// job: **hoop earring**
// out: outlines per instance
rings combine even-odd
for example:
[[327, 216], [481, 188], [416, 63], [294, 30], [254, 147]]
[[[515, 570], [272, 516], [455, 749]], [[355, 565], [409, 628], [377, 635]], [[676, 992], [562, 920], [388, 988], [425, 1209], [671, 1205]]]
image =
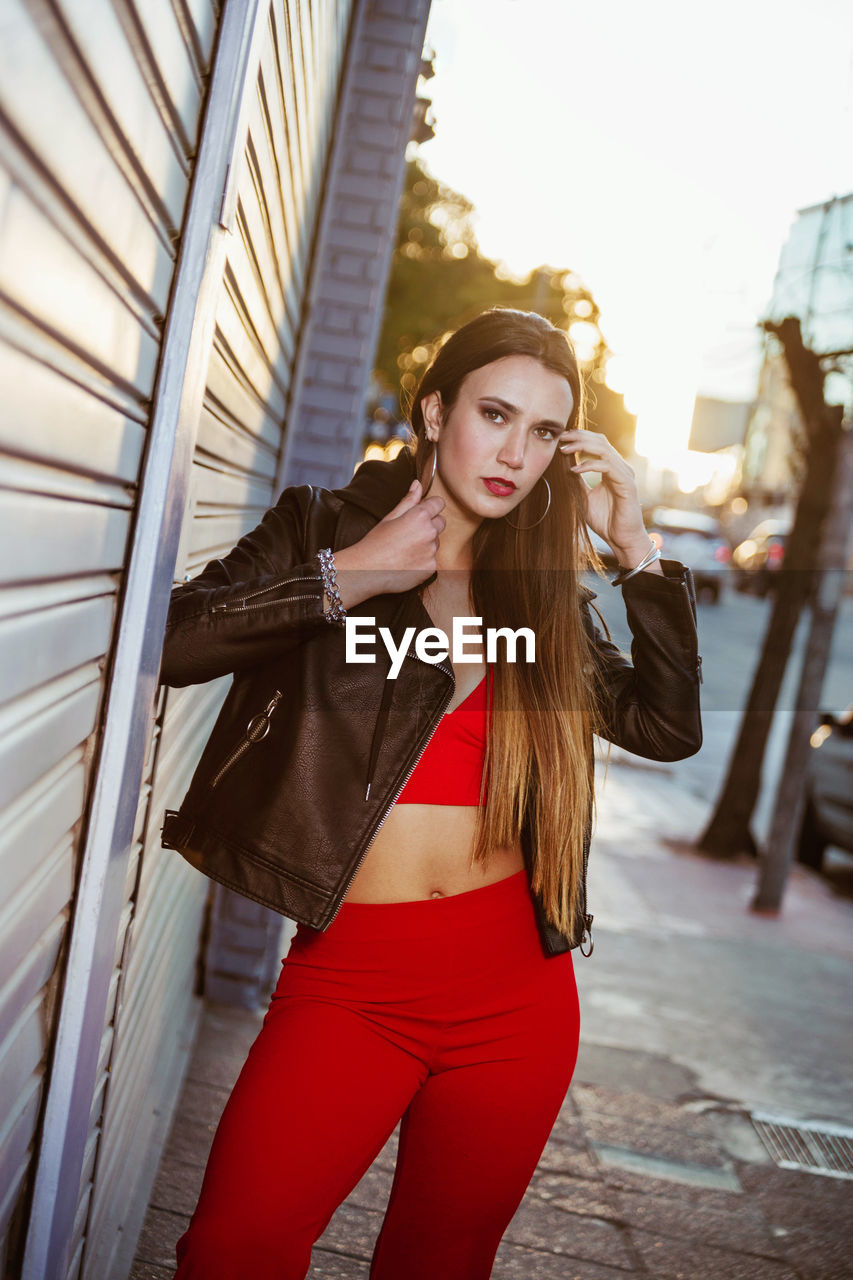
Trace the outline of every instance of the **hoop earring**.
[[506, 515], [504, 518], [506, 523], [516, 530], [523, 531], [530, 529], [542, 522], [547, 514], [551, 503], [551, 493], [550, 486], [546, 478], [543, 475], [542, 479], [547, 489], [547, 500], [545, 508], [542, 514], [537, 520], [526, 526], [520, 526], [510, 521]]
[[425, 489], [423, 491], [422, 497], [425, 497], [431, 486], [435, 477], [437, 468], [438, 448], [438, 441], [436, 440], [431, 442], [433, 446], [432, 466], [430, 476]]

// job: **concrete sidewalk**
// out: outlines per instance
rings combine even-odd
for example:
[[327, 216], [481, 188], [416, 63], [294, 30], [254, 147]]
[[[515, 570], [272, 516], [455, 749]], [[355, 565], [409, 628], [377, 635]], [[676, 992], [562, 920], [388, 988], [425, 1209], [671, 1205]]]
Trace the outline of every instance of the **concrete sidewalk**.
[[[757, 873], [753, 861], [720, 864], [697, 857], [686, 847], [707, 818], [706, 806], [679, 784], [677, 769], [648, 766], [614, 756], [600, 794], [599, 820], [590, 861], [589, 902], [595, 916], [593, 957], [573, 953], [581, 1003], [581, 1048], [572, 1086], [534, 1178], [501, 1246], [493, 1280], [616, 1280], [627, 1273], [668, 1280], [848, 1280], [853, 1273], [850, 1180], [778, 1167], [759, 1135], [750, 1113], [765, 1111], [792, 1123], [853, 1126], [850, 1074], [853, 907], [809, 871], [794, 869], [781, 918], [772, 921], [747, 912]], [[146, 1219], [131, 1280], [166, 1280], [173, 1272], [174, 1245], [193, 1209], [215, 1123], [263, 1016], [209, 1006]], [[313, 1252], [312, 1278], [364, 1280], [393, 1175], [395, 1136], [339, 1211]]]

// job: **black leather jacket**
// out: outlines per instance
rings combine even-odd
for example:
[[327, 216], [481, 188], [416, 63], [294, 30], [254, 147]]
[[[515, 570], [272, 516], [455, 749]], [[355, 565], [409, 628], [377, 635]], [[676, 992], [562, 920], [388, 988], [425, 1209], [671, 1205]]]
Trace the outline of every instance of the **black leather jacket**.
[[[326, 545], [338, 550], [357, 541], [401, 499], [415, 474], [412, 454], [405, 448], [394, 461], [364, 462], [346, 487], [332, 491], [307, 485], [292, 486], [225, 558], [211, 561], [198, 577], [173, 589], [165, 636], [160, 680], [177, 688], [233, 673], [233, 681], [179, 811], [166, 811], [161, 840], [213, 879], [320, 931], [331, 923], [366, 852], [426, 746], [456, 688], [451, 663], [429, 664], [410, 651], [396, 680], [386, 679], [390, 663], [383, 645], [376, 645], [376, 664], [346, 663], [343, 626], [326, 621], [316, 551]], [[594, 593], [579, 583], [584, 617], [606, 675], [608, 739], [629, 751], [656, 760], [677, 760], [694, 754], [702, 744], [695, 597], [690, 569], [674, 561], [661, 561], [665, 576], [642, 571], [621, 587], [632, 637], [632, 661], [601, 635], [588, 610]], [[373, 597], [348, 612], [376, 618], [376, 628], [388, 625], [398, 645], [407, 625], [422, 630], [432, 622], [415, 590]], [[533, 899], [544, 951], [554, 955], [589, 941], [592, 918], [586, 907], [586, 870], [591, 832], [588, 820], [584, 851], [583, 924], [571, 938], [547, 922], [536, 894]], [[526, 822], [520, 837], [529, 868], [533, 835]]]

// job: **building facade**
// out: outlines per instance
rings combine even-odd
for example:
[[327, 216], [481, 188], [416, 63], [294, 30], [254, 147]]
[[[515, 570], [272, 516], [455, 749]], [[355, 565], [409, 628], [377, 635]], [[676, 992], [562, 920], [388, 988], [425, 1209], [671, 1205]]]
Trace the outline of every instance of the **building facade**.
[[[828, 402], [844, 404], [848, 420], [853, 412], [853, 284], [853, 193], [799, 211], [781, 252], [767, 317], [778, 322], [788, 316], [799, 316], [804, 344], [820, 355], [835, 356], [843, 364], [827, 373], [824, 393]], [[774, 505], [790, 501], [798, 479], [798, 439], [802, 426], [796, 399], [791, 388], [784, 355], [776, 338], [767, 337], [756, 398], [747, 432], [743, 457], [741, 488], [751, 503]]]
[[158, 842], [163, 810], [178, 803], [224, 696], [225, 683], [167, 691], [156, 682], [170, 588], [231, 547], [290, 482], [345, 483], [357, 460], [366, 388], [386, 283], [429, 0], [7, 0], [0, 39], [0, 358], [4, 408], [0, 424], [0, 513], [6, 550], [0, 623], [2, 737], [0, 871], [0, 1249], [4, 1277], [121, 1280], [126, 1277], [205, 994], [260, 1000], [283, 923], [213, 886]]

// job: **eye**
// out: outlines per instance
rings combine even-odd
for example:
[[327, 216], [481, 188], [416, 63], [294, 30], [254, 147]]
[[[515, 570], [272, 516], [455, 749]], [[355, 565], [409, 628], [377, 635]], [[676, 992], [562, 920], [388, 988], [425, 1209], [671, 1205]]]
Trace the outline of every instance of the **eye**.
[[557, 437], [557, 432], [551, 428], [545, 427], [538, 427], [534, 430], [538, 432], [542, 432], [545, 434], [540, 436], [540, 439], [544, 439], [548, 442], [555, 440]]
[[[501, 410], [493, 408], [487, 408], [487, 407], [482, 410], [485, 417], [491, 414], [495, 414], [497, 418], [503, 419], [503, 414]], [[495, 421], [495, 418], [489, 418], [488, 421]]]

